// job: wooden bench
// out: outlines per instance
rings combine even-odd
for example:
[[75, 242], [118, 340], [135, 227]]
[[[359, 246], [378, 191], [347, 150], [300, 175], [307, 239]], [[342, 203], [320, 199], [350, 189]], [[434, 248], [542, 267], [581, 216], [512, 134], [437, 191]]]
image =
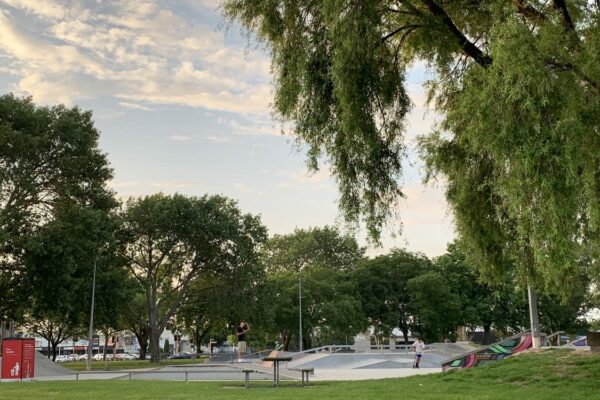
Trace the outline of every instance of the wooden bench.
[[245, 388], [249, 388], [249, 381], [250, 373], [257, 372], [257, 371], [250, 369], [244, 369], [241, 371], [245, 373]]

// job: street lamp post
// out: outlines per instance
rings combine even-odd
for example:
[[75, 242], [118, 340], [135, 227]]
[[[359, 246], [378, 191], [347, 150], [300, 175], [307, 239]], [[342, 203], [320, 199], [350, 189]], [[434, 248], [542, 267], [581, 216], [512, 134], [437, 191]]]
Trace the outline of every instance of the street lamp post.
[[303, 351], [303, 337], [302, 330], [303, 332], [302, 325], [302, 277], [300, 277], [299, 280], [299, 352]]
[[93, 278], [92, 293], [91, 306], [89, 327], [88, 336], [88, 348], [87, 367], [87, 371], [91, 371], [92, 354], [93, 332], [94, 305], [95, 299], [96, 274], [97, 263], [100, 253], [100, 251], [95, 259], [94, 263], [93, 272]]

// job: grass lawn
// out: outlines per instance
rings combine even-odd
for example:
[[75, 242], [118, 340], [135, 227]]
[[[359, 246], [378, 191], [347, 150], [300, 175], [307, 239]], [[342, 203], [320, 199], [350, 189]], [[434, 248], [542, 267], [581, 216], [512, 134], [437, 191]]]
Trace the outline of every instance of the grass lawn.
[[[157, 367], [148, 360], [129, 360], [125, 361], [108, 361], [105, 369], [105, 361], [92, 361], [92, 370], [100, 371], [111, 370], [124, 370], [148, 368], [153, 368]], [[200, 358], [196, 359], [184, 359], [162, 360], [160, 366], [160, 367], [172, 365], [193, 364], [201, 364], [205, 362], [205, 358]], [[67, 362], [59, 364], [60, 365], [75, 371], [86, 371], [86, 361], [77, 361], [75, 362]]]
[[204, 399], [216, 400], [227, 399], [283, 399], [287, 400], [314, 399], [340, 400], [355, 399], [416, 399], [423, 400], [440, 399], [459, 400], [507, 399], [511, 400], [530, 399], [600, 399], [600, 355], [564, 350], [548, 350], [544, 352], [521, 355], [474, 369], [406, 378], [365, 381], [316, 383], [308, 388], [298, 387], [296, 382], [286, 382], [278, 389], [267, 387], [265, 382], [254, 383], [252, 388], [244, 390], [242, 382], [205, 382], [105, 381], [0, 383], [0, 399], [17, 399], [21, 400], [56, 399], [66, 400], [83, 399], [122, 399], [126, 400], [159, 399], [179, 400]]

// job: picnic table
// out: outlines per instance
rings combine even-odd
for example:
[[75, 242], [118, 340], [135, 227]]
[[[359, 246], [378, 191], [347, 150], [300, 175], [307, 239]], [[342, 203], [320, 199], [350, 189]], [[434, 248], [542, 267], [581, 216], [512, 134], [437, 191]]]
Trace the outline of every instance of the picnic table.
[[282, 362], [287, 362], [291, 361], [293, 357], [289, 356], [269, 356], [261, 359], [263, 360], [261, 361], [268, 362], [273, 362], [274, 372], [273, 379], [275, 388], [276, 386], [277, 388], [279, 381], [279, 363]]

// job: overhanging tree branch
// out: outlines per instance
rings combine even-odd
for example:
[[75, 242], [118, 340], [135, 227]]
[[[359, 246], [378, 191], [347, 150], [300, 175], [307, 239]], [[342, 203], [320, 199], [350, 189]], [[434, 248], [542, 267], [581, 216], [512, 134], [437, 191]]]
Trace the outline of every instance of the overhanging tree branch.
[[485, 68], [489, 67], [492, 63], [492, 58], [481, 50], [472, 42], [459, 30], [445, 10], [442, 8], [432, 0], [422, 0], [422, 2], [425, 6], [434, 16], [439, 17], [450, 32], [457, 40], [458, 44], [464, 52], [480, 65]]
[[[393, 31], [389, 33], [382, 38], [382, 42], [384, 42], [388, 40], [388, 39], [405, 30], [409, 33], [413, 30], [417, 28], [423, 26], [421, 25], [414, 24], [410, 25], [406, 25], [396, 29]], [[404, 41], [405, 35], [407, 34], [403, 35], [403, 40], [400, 41]]]
[[528, 19], [533, 21], [539, 23], [546, 21], [546, 16], [541, 12], [530, 5], [525, 5], [525, 2], [522, 0], [512, 0], [512, 2], [516, 7], [518, 13], [522, 15]]
[[565, 0], [553, 0], [553, 9], [560, 11], [561, 15], [562, 24], [567, 31], [575, 32], [575, 27], [569, 12]]

